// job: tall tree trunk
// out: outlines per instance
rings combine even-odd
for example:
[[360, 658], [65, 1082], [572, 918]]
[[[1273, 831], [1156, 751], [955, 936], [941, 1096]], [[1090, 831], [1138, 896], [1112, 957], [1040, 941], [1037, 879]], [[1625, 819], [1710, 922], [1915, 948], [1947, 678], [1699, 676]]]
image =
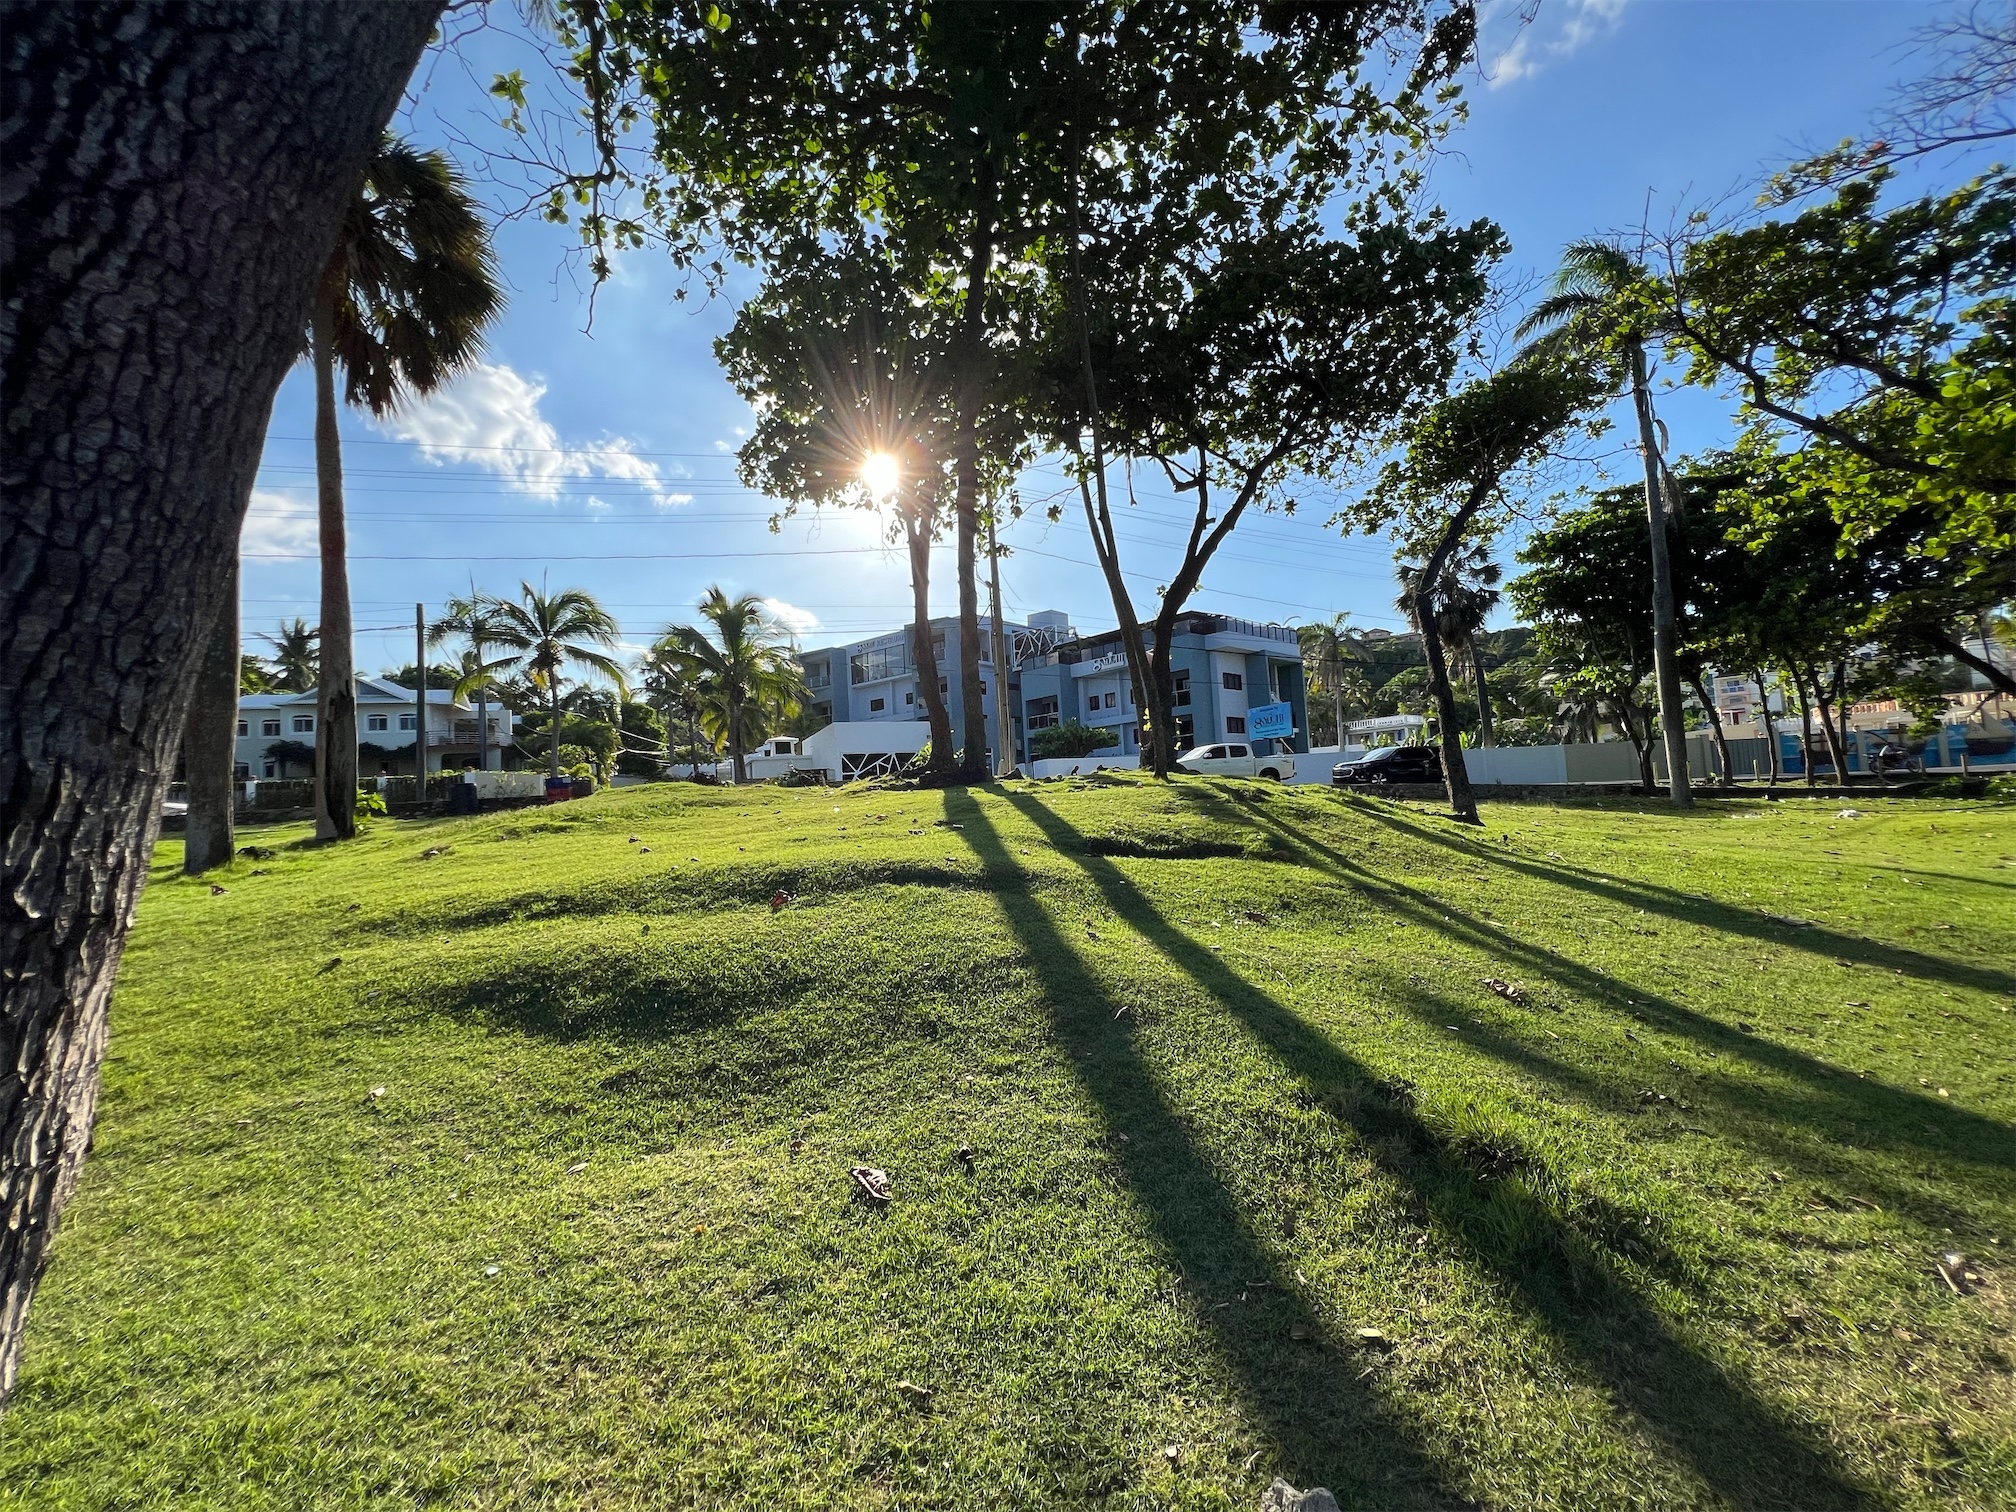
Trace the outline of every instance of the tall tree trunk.
[[1717, 707], [1709, 695], [1702, 676], [1696, 675], [1690, 679], [1692, 688], [1709, 716], [1713, 740], [1717, 750], [1720, 773], [1720, 786], [1726, 789], [1733, 786], [1734, 780], [1724, 726]]
[[1480, 721], [1479, 744], [1485, 748], [1495, 747], [1495, 729], [1482, 650], [1472, 636], [1468, 646], [1468, 655], [1479, 706]]
[[913, 658], [926, 708], [932, 752], [928, 770], [936, 777], [943, 778], [957, 771], [958, 759], [952, 747], [951, 727], [946, 700], [940, 688], [940, 672], [930, 624], [929, 583], [931, 534], [928, 519], [921, 517], [917, 508], [904, 508], [903, 517], [913, 594]]
[[1439, 737], [1446, 792], [1453, 812], [1464, 823], [1481, 824], [1474, 795], [1463, 760], [1457, 707], [1438, 622], [1439, 607], [1433, 596], [1447, 562], [1476, 514], [1489, 496], [1497, 476], [1495, 472], [1487, 480], [1474, 483], [1462, 506], [1452, 515], [1422, 569], [1417, 587], [1415, 615], [1426, 655], [1430, 683], [1438, 711]]
[[[478, 682], [477, 699], [479, 750], [479, 769], [486, 771], [490, 770], [492, 746], [488, 716], [488, 684], [486, 680]], [[472, 637], [471, 645], [480, 671], [483, 661], [484, 642]]]
[[325, 275], [314, 302], [311, 337], [316, 403], [315, 435], [321, 587], [320, 640], [314, 794], [315, 834], [321, 840], [353, 838], [356, 832], [357, 733], [351, 605], [347, 573], [347, 549], [338, 412], [333, 359], [334, 285]]
[[1816, 785], [1817, 779], [1813, 757], [1813, 737], [1812, 707], [1802, 669], [1796, 662], [1789, 662], [1800, 705], [1801, 719], [1801, 751], [1804, 780], [1809, 787]]
[[[549, 778], [557, 778], [561, 775], [560, 756], [560, 708], [559, 677], [556, 673], [549, 678], [549, 703], [550, 713], [549, 736]], [[424, 756], [421, 768], [423, 786], [421, 796], [424, 803]]]
[[1668, 792], [1673, 803], [1684, 808], [1692, 803], [1687, 763], [1684, 715], [1678, 670], [1675, 604], [1661, 473], [1643, 345], [1634, 343], [1630, 351], [1633, 399], [1643, 454], [1653, 591], [1654, 669], [1660, 723], [1669, 767]]
[[990, 772], [981, 683], [978, 607], [979, 470], [978, 417], [985, 398], [980, 372], [985, 342], [985, 301], [995, 242], [996, 193], [992, 158], [982, 158], [981, 189], [975, 213], [960, 334], [961, 367], [955, 448], [956, 483], [955, 502], [961, 703], [965, 724], [960, 775], [967, 781], [984, 781]]
[[234, 854], [235, 749], [241, 667], [237, 556], [231, 557], [228, 587], [203, 653], [181, 748], [189, 782], [183, 872], [191, 877], [228, 863]]
[[[1977, 655], [1966, 646], [1963, 640], [1949, 635], [1940, 627], [1918, 630], [1918, 638], [1982, 676], [2000, 693], [2006, 696], [2016, 697], [2016, 678], [1984, 655]], [[1988, 650], [1984, 642], [1983, 651]]]
[[1821, 678], [1817, 666], [1813, 673], [1813, 685], [1825, 740], [1836, 775], [1836, 781], [1844, 786], [1851, 783], [1851, 775], [1847, 764], [1845, 733], [1837, 722], [1837, 708], [1841, 684], [1845, 677], [1845, 668], [1838, 666], [1832, 692]]
[[731, 697], [727, 702], [726, 712], [727, 736], [733, 782], [739, 786], [747, 781], [744, 748], [744, 706], [741, 700]]
[[249, 0], [231, 6], [10, 6], [0, 46], [0, 563], [0, 1038], [0, 1400], [12, 1390], [31, 1298], [90, 1137], [110, 990], [153, 844], [166, 766], [183, 728], [204, 643], [223, 601], [275, 391], [299, 352], [312, 292], [360, 173], [442, 8], [436, 0], [314, 6]]
[[1769, 692], [1762, 667], [1753, 671], [1752, 677], [1758, 689], [1760, 702], [1760, 713], [1764, 727], [1767, 759], [1767, 787], [1775, 788], [1780, 778], [1780, 759], [1779, 744], [1774, 720], [1769, 703]]
[[[1153, 677], [1142, 629], [1119, 565], [1117, 537], [1112, 524], [1103, 429], [1103, 408], [1093, 359], [1083, 273], [1079, 195], [1082, 139], [1074, 132], [1070, 205], [1070, 293], [1078, 329], [1081, 372], [1085, 386], [1092, 455], [1089, 483], [1081, 451], [1078, 483], [1095, 553], [1114, 605], [1134, 701], [1140, 764], [1162, 779], [1169, 775], [1171, 742], [1162, 740], [1162, 727], [1169, 710], [1158, 707], [1152, 695]], [[1074, 67], [1078, 41], [1073, 33]]]

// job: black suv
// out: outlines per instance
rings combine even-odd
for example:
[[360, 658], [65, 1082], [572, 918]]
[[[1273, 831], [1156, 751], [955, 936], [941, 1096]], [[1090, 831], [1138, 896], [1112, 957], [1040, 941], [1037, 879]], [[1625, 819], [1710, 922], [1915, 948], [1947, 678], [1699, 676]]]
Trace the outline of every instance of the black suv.
[[1333, 786], [1391, 783], [1441, 783], [1442, 771], [1439, 753], [1435, 747], [1420, 745], [1399, 745], [1375, 750], [1358, 759], [1336, 765], [1331, 773]]

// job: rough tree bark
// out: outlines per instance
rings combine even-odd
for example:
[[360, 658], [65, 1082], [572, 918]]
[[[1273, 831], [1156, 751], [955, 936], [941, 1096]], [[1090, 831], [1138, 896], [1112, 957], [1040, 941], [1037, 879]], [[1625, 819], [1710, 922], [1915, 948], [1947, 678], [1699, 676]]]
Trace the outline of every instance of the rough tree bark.
[[241, 668], [237, 557], [231, 554], [226, 588], [202, 656], [181, 747], [188, 791], [183, 872], [193, 876], [229, 863], [234, 854], [235, 751]]
[[1720, 772], [1719, 785], [1725, 789], [1734, 786], [1734, 778], [1724, 725], [1717, 706], [1710, 696], [1703, 678], [1697, 674], [1690, 677], [1690, 684], [1709, 717], [1713, 739], [1717, 750]]
[[1686, 752], [1685, 726], [1678, 670], [1675, 598], [1670, 567], [1668, 530], [1644, 347], [1634, 342], [1630, 354], [1633, 399], [1644, 462], [1649, 544], [1653, 581], [1654, 672], [1662, 737], [1668, 762], [1668, 791], [1670, 800], [1679, 807], [1691, 807], [1692, 799]]
[[1415, 598], [1417, 627], [1422, 637], [1431, 687], [1436, 701], [1445, 789], [1451, 808], [1463, 823], [1482, 824], [1462, 754], [1458, 711], [1437, 618], [1440, 609], [1435, 601], [1435, 585], [1463, 535], [1496, 486], [1500, 472], [1489, 469], [1484, 479], [1473, 484], [1463, 503], [1451, 517], [1422, 568]]
[[332, 342], [336, 315], [331, 275], [325, 273], [314, 303], [310, 334], [316, 408], [315, 430], [320, 568], [320, 642], [314, 794], [315, 835], [322, 840], [354, 838], [356, 832], [357, 738], [352, 617], [347, 572], [347, 546], [338, 411]]
[[913, 659], [926, 710], [932, 751], [929, 769], [938, 778], [952, 774], [957, 768], [947, 704], [939, 686], [940, 674], [930, 622], [929, 605], [929, 568], [931, 529], [927, 506], [913, 502], [902, 509], [913, 593]]
[[310, 298], [352, 186], [442, 10], [436, 0], [386, 0], [370, 5], [249, 3], [8, 6], [0, 46], [0, 536], [0, 1210], [0, 1399], [12, 1389], [31, 1297], [90, 1138], [112, 981], [155, 836], [165, 768], [186, 719], [198, 663], [224, 596], [274, 394], [299, 351]]
[[959, 344], [962, 360], [955, 444], [955, 503], [961, 706], [966, 718], [960, 775], [967, 782], [984, 782], [991, 773], [981, 687], [977, 568], [980, 477], [978, 419], [984, 396], [980, 370], [985, 341], [985, 301], [995, 242], [995, 187], [991, 161], [983, 160], [982, 192], [970, 254]]

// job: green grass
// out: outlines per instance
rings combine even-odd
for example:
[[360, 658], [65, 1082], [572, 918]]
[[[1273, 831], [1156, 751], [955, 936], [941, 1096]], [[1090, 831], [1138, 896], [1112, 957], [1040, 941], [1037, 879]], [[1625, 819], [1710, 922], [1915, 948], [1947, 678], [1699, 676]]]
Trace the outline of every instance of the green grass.
[[[2016, 806], [1935, 801], [1700, 805], [1488, 806], [1481, 834], [1406, 805], [1230, 782], [1117, 779], [952, 792], [633, 789], [554, 810], [377, 827], [340, 851], [259, 835], [278, 855], [235, 864], [222, 895], [175, 876], [179, 847], [162, 845], [117, 991], [96, 1146], [35, 1311], [18, 1398], [0, 1422], [0, 1504], [63, 1507], [1254, 1507], [1271, 1476], [1331, 1485], [1347, 1507], [1993, 1507], [2016, 1503], [2016, 1015]], [[885, 1212], [850, 1199], [849, 1164], [886, 1167], [896, 1198]], [[1982, 1284], [1956, 1297], [1932, 1264], [1962, 1249]]]

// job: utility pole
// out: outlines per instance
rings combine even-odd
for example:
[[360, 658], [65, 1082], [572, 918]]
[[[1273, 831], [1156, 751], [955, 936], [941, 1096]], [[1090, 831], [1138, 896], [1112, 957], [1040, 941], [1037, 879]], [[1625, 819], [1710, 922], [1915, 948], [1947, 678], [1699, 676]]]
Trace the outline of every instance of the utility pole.
[[995, 776], [1004, 776], [1015, 767], [1010, 697], [1011, 668], [1008, 663], [1007, 640], [1004, 627], [998, 546], [993, 508], [990, 503], [987, 521], [990, 579], [992, 656], [995, 676], [993, 693], [996, 718], [995, 754]]
[[1643, 453], [1653, 587], [1654, 658], [1660, 720], [1667, 763], [1669, 796], [1674, 805], [1691, 808], [1692, 798], [1687, 759], [1683, 708], [1677, 663], [1676, 618], [1668, 548], [1667, 519], [1652, 412], [1646, 361], [1642, 344], [1634, 343], [1631, 348], [1633, 397]]
[[417, 678], [415, 743], [416, 759], [416, 801], [424, 806], [426, 798], [427, 711], [426, 704], [427, 682], [425, 604], [416, 603], [415, 617]]

